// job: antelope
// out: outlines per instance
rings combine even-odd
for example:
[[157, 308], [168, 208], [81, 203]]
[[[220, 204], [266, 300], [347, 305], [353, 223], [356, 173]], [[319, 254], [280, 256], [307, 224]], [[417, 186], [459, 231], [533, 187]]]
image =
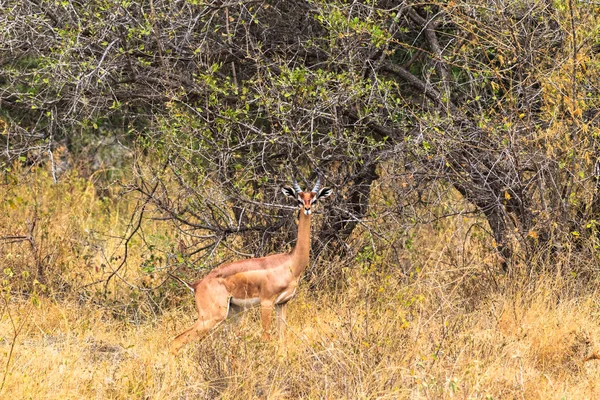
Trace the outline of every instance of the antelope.
[[328, 197], [332, 194], [332, 189], [327, 187], [320, 188], [320, 176], [310, 192], [302, 191], [297, 181], [293, 178], [293, 187], [283, 187], [282, 191], [285, 196], [297, 200], [299, 209], [299, 218], [297, 240], [292, 252], [274, 254], [264, 257], [241, 260], [217, 267], [201, 280], [188, 285], [193, 292], [199, 319], [188, 329], [176, 337], [170, 345], [170, 352], [174, 355], [188, 342], [197, 337], [202, 337], [224, 320], [247, 308], [261, 305], [262, 338], [269, 341], [273, 307], [275, 308], [278, 319], [278, 331], [280, 344], [284, 340], [287, 302], [295, 295], [300, 277], [309, 263], [310, 241], [310, 222], [313, 205], [320, 199]]

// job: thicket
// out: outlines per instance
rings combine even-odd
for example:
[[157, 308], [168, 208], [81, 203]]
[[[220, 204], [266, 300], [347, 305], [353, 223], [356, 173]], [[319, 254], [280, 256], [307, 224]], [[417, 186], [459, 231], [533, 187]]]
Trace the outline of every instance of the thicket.
[[[547, 298], [589, 295], [598, 281], [600, 199], [600, 4], [588, 1], [489, 0], [348, 2], [344, 1], [48, 0], [0, 0], [0, 200], [0, 252], [5, 310], [9, 310], [10, 296], [44, 297], [105, 307], [116, 320], [152, 321], [189, 300], [189, 294], [169, 274], [192, 281], [224, 261], [288, 250], [295, 239], [294, 211], [279, 192], [294, 176], [308, 188], [319, 175], [335, 192], [314, 218], [311, 264], [306, 272], [307, 304], [317, 288], [327, 297], [401, 302], [394, 326], [418, 337], [417, 320], [437, 307], [452, 314], [476, 311], [499, 293], [533, 293], [550, 275], [561, 281], [559, 290]], [[401, 291], [398, 296], [387, 297], [387, 285]], [[18, 337], [18, 323], [8, 330]], [[388, 337], [387, 350], [398, 343]], [[377, 309], [383, 319], [390, 310]]]
[[[430, 210], [428, 219], [414, 213], [415, 206], [441, 203], [449, 189], [457, 190], [487, 221], [494, 241], [508, 265], [516, 258], [529, 263], [542, 247], [549, 256], [570, 242], [595, 259], [587, 239], [595, 244], [599, 202], [597, 186], [598, 130], [598, 5], [584, 2], [438, 2], [424, 3], [266, 2], [124, 1], [5, 1], [2, 13], [2, 74], [0, 78], [4, 138], [3, 166], [9, 169], [15, 159], [25, 164], [48, 162], [56, 181], [62, 171], [78, 167], [88, 175], [98, 170], [108, 180], [119, 176], [127, 164], [135, 179], [126, 180], [130, 188], [189, 236], [205, 236], [185, 250], [202, 258], [233, 236], [242, 236], [246, 254], [264, 253], [282, 247], [280, 231], [290, 222], [274, 204], [278, 187], [294, 175], [310, 181], [319, 172], [339, 195], [328, 205], [314, 245], [317, 254], [357, 253], [346, 242], [358, 225], [366, 226], [373, 236], [390, 236], [379, 229], [382, 219], [422, 222], [445, 216]], [[384, 213], [368, 209], [374, 187], [381, 187], [386, 205]]]

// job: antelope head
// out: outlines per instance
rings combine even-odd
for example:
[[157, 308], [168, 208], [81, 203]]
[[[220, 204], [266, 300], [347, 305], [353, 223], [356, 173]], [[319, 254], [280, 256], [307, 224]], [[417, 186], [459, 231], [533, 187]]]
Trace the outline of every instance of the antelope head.
[[296, 179], [293, 179], [293, 187], [289, 187], [287, 186], [282, 188], [282, 193], [286, 196], [297, 200], [299, 208], [307, 216], [311, 214], [311, 207], [320, 199], [330, 196], [333, 192], [331, 188], [327, 187], [321, 188], [320, 185], [321, 178], [319, 177], [312, 190], [308, 192], [302, 191]]

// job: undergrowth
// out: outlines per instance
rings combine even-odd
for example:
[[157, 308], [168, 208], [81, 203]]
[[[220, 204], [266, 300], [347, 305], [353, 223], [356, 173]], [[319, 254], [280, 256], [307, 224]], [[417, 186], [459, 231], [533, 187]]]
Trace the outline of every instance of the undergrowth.
[[[489, 237], [472, 226], [481, 222], [471, 217], [459, 216], [433, 226], [419, 226], [410, 231], [411, 243], [399, 254], [382, 247], [376, 258], [357, 257], [341, 267], [320, 259], [319, 271], [335, 271], [336, 285], [324, 279], [302, 283], [298, 296], [290, 303], [285, 345], [262, 341], [258, 310], [247, 311], [240, 321], [223, 324], [202, 341], [191, 343], [175, 358], [168, 355], [168, 342], [195, 321], [192, 295], [163, 273], [167, 250], [177, 244], [178, 236], [166, 226], [150, 219], [128, 245], [128, 258], [122, 266], [124, 238], [131, 232], [137, 201], [121, 194], [121, 186], [99, 194], [91, 181], [68, 175], [56, 183], [41, 169], [22, 174], [0, 186], [2, 287], [0, 345], [1, 397], [6, 398], [141, 398], [164, 399], [211, 398], [431, 398], [497, 399], [518, 398], [599, 399], [600, 297], [589, 279], [584, 284], [574, 274], [562, 273], [573, 260], [568, 254], [554, 256], [555, 264], [531, 277], [526, 265], [517, 265], [508, 273], [503, 273], [491, 255]], [[203, 275], [187, 266], [185, 272], [191, 274]]]

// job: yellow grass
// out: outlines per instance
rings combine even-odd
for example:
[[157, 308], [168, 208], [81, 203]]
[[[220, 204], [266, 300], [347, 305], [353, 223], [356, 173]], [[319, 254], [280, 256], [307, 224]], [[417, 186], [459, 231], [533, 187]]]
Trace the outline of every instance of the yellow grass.
[[[0, 325], [0, 376], [4, 381], [0, 398], [89, 399], [285, 398], [494, 399], [600, 399], [600, 360], [583, 361], [600, 350], [600, 297], [594, 287], [582, 288], [560, 274], [541, 274], [525, 284], [519, 274], [503, 275], [491, 260], [485, 236], [463, 239], [473, 221], [457, 218], [438, 228], [426, 227], [413, 231], [414, 245], [403, 252], [401, 261], [384, 252], [377, 268], [366, 268], [358, 262], [345, 267], [337, 291], [322, 285], [312, 289], [304, 282], [298, 296], [289, 305], [286, 345], [262, 341], [257, 310], [248, 311], [238, 323], [227, 322], [201, 341], [187, 345], [176, 359], [167, 354], [168, 342], [192, 323], [195, 315], [192, 297], [176, 285], [161, 294], [163, 302], [154, 306], [148, 294], [116, 282], [107, 298], [84, 286], [108, 275], [98, 248], [109, 254], [118, 254], [118, 240], [90, 241], [84, 235], [94, 229], [122, 235], [131, 205], [125, 200], [99, 200], [91, 185], [72, 177], [56, 185], [35, 173], [27, 178], [28, 185], [0, 189], [3, 200], [19, 197], [29, 205], [14, 207], [2, 202], [3, 235], [27, 232], [27, 220], [33, 218], [32, 204], [37, 204], [38, 219], [46, 224], [36, 236], [43, 249], [53, 254], [47, 270], [48, 288], [32, 283], [35, 259], [26, 242], [1, 246], [0, 258], [5, 270]], [[131, 262], [122, 275], [137, 285], [151, 279], [135, 268], [147, 256], [141, 243], [132, 244]], [[149, 224], [146, 234], [166, 227]], [[68, 190], [69, 202], [61, 198]]]
[[[129, 321], [118, 321], [100, 307], [44, 300], [32, 310], [29, 301], [15, 302], [9, 306], [18, 326], [25, 319], [25, 326], [17, 341], [8, 370], [2, 397], [59, 399], [78, 398], [330, 398], [555, 398], [591, 399], [600, 397], [598, 360], [582, 362], [592, 352], [600, 331], [593, 316], [599, 309], [589, 298], [552, 307], [538, 297], [528, 305], [499, 298], [471, 313], [460, 315], [440, 311], [437, 315], [426, 308], [417, 311], [409, 323], [401, 322], [394, 313], [407, 312], [406, 303], [390, 293], [374, 297], [372, 301], [386, 303], [369, 305], [353, 293], [308, 295], [305, 290], [291, 305], [286, 347], [261, 341], [259, 323], [253, 312], [237, 324], [227, 324], [202, 341], [188, 346], [178, 358], [172, 358], [166, 351], [169, 340], [192, 321], [192, 314], [175, 310], [155, 319], [136, 324]], [[9, 319], [5, 316], [0, 327], [2, 335], [2, 366], [6, 363], [13, 332]]]

